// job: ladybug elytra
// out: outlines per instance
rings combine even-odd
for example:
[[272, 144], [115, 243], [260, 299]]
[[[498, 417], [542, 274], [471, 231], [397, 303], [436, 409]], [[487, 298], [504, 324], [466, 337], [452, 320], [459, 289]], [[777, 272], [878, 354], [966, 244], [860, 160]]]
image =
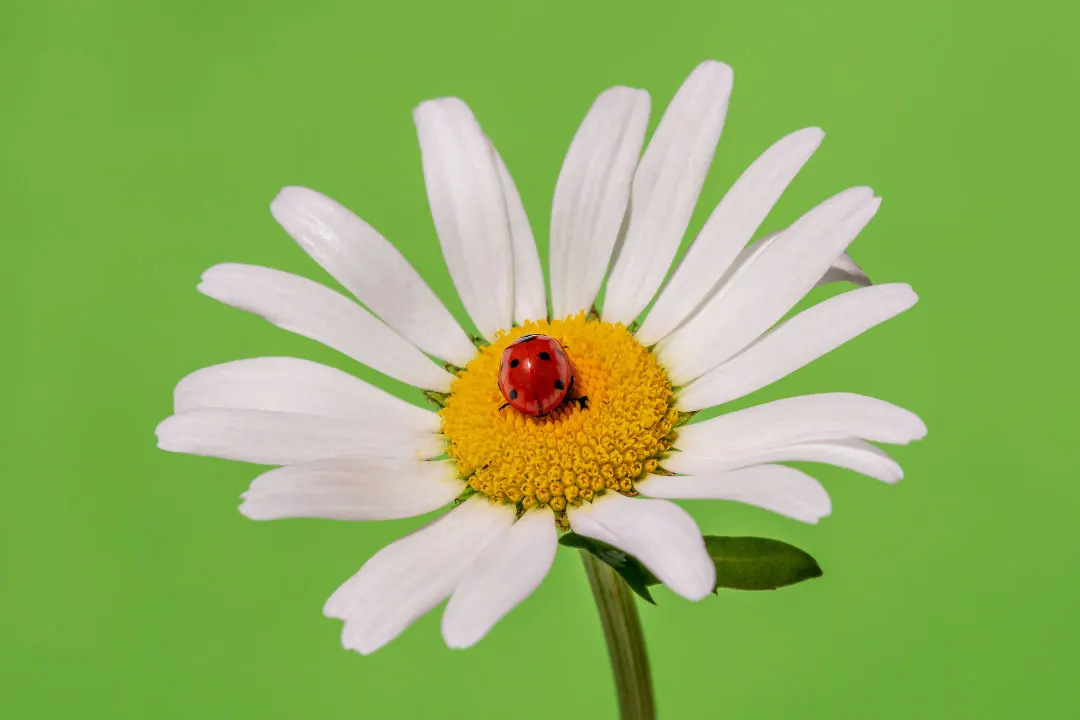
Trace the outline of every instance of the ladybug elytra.
[[[525, 415], [533, 417], [542, 417], [548, 415], [567, 399], [573, 387], [574, 381], [573, 368], [560, 343], [549, 336], [538, 334], [530, 334], [518, 338], [504, 350], [500, 364], [498, 385], [508, 405]], [[583, 406], [585, 399], [580, 397]]]

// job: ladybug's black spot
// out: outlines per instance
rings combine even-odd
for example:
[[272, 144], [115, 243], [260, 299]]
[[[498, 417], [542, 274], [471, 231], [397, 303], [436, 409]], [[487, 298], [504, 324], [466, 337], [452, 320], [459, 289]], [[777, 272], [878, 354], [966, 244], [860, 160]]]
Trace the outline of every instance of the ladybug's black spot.
[[510, 361], [510, 368], [515, 368], [519, 366], [520, 361], [515, 358]]
[[515, 389], [511, 389], [508, 395], [510, 400], [516, 400], [518, 396], [518, 394], [516, 390]]
[[545, 351], [543, 351], [538, 354], [539, 359], [545, 361], [550, 361], [551, 357], [549, 353]]
[[556, 390], [561, 390], [564, 388], [564, 384], [562, 380], [557, 378], [554, 382], [554, 386]]

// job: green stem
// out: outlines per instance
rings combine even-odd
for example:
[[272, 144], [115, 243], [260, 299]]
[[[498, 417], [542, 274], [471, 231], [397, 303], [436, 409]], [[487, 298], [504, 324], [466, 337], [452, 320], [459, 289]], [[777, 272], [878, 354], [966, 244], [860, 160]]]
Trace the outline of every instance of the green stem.
[[633, 595], [629, 587], [611, 567], [588, 552], [582, 551], [582, 559], [602, 624], [617, 691], [621, 720], [655, 720], [655, 709], [648, 659], [642, 630]]

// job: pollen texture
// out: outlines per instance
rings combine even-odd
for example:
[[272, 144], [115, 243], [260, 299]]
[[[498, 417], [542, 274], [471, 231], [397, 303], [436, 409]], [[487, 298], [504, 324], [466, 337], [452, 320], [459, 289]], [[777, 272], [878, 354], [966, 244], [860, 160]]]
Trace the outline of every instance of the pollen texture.
[[[471, 489], [497, 501], [515, 504], [522, 510], [548, 505], [561, 517], [568, 505], [580, 505], [609, 490], [632, 496], [634, 480], [656, 469], [658, 457], [673, 445], [679, 413], [673, 406], [671, 383], [651, 353], [633, 338], [623, 325], [596, 321], [581, 313], [565, 320], [530, 322], [497, 336], [458, 375], [440, 412], [442, 431], [449, 441], [448, 452]], [[562, 343], [574, 371], [574, 385], [569, 398], [549, 416], [538, 418], [528, 417], [507, 406], [497, 384], [500, 359], [505, 348], [518, 337], [533, 333], [548, 335]], [[574, 398], [587, 397], [584, 407]]]

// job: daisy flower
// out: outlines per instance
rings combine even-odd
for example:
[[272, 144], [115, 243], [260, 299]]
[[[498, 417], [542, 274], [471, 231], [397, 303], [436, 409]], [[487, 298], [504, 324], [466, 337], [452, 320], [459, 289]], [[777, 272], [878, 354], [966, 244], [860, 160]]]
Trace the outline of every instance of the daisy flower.
[[[672, 499], [709, 498], [749, 503], [811, 524], [830, 513], [829, 496], [813, 477], [779, 462], [808, 461], [836, 465], [891, 483], [903, 476], [898, 465], [869, 441], [903, 445], [926, 434], [916, 415], [881, 400], [841, 392], [793, 397], [689, 423], [691, 413], [735, 400], [778, 380], [917, 302], [908, 284], [873, 285], [844, 252], [875, 214], [881, 202], [868, 187], [851, 187], [825, 200], [781, 232], [750, 242], [773, 205], [823, 139], [819, 128], [800, 129], [774, 143], [740, 176], [709, 217], [680, 263], [671, 267], [699, 195], [723, 126], [732, 87], [732, 70], [720, 62], [705, 62], [695, 69], [673, 98], [643, 153], [651, 100], [645, 91], [617, 86], [599, 95], [573, 138], [556, 184], [551, 219], [548, 294], [526, 212], [505, 164], [465, 103], [453, 97], [423, 102], [414, 112], [429, 203], [446, 264], [478, 336], [470, 336], [394, 246], [346, 208], [313, 190], [288, 186], [270, 205], [275, 219], [354, 299], [307, 279], [264, 267], [224, 263], [205, 272], [200, 292], [333, 348], [362, 364], [424, 391], [438, 409], [422, 409], [339, 370], [293, 357], [257, 357], [204, 368], [181, 380], [175, 391], [175, 413], [156, 428], [164, 450], [279, 466], [257, 477], [243, 497], [241, 513], [258, 520], [305, 517], [360, 521], [416, 516], [453, 506], [433, 522], [377, 552], [327, 600], [324, 614], [343, 620], [343, 644], [363, 654], [379, 649], [446, 598], [441, 632], [450, 647], [471, 646], [538, 586], [552, 565], [560, 532], [567, 528], [630, 553], [674, 592], [696, 602], [714, 590], [716, 572], [696, 523]], [[580, 402], [564, 402], [544, 417], [531, 417], [506, 406], [497, 380], [504, 350], [522, 336], [548, 335], [566, 349]], [[794, 306], [818, 283], [841, 280], [860, 286], [785, 319]]]

